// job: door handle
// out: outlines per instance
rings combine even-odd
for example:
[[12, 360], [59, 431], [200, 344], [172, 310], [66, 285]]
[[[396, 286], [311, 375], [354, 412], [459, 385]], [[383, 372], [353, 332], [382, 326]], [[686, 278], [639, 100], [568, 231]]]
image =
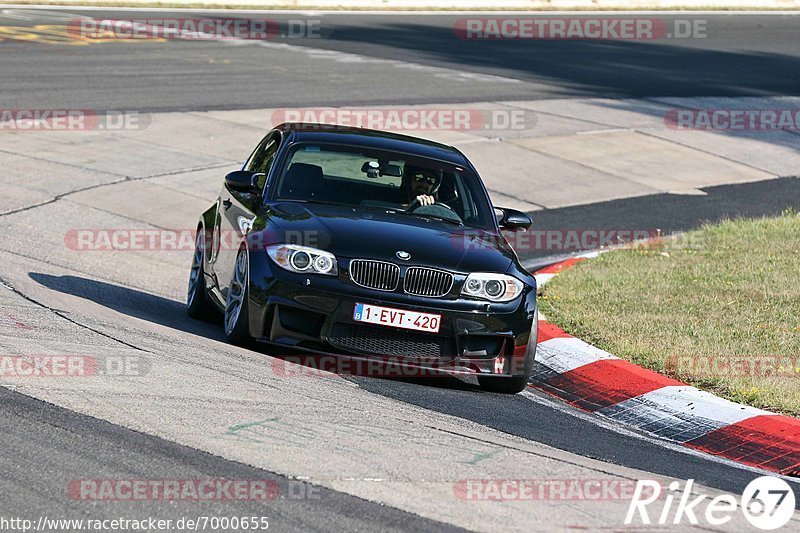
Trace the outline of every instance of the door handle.
[[223, 200], [222, 204], [223, 204], [225, 210], [229, 209], [232, 205], [232, 203], [230, 199], [229, 198], [224, 200]]

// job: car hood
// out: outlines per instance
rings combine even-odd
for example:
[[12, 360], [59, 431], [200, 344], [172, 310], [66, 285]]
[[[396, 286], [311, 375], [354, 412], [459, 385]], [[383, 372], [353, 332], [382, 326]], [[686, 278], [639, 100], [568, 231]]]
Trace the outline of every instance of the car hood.
[[[366, 258], [390, 261], [398, 264], [429, 266], [465, 273], [479, 271], [506, 272], [515, 258], [513, 251], [501, 234], [456, 225], [434, 219], [394, 213], [379, 209], [363, 209], [334, 205], [289, 202], [270, 205], [263, 222], [266, 242], [293, 242], [327, 250], [342, 258]], [[399, 260], [397, 253], [402, 251], [410, 254], [410, 260]]]

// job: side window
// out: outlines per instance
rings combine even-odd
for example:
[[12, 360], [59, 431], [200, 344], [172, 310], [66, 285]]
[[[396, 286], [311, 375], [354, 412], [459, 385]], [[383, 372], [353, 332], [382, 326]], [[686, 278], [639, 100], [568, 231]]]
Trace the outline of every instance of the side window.
[[265, 174], [259, 178], [258, 185], [260, 189], [263, 189], [266, 182], [266, 178], [275, 159], [279, 144], [280, 134], [274, 134], [263, 142], [256, 151], [247, 166], [247, 170]]

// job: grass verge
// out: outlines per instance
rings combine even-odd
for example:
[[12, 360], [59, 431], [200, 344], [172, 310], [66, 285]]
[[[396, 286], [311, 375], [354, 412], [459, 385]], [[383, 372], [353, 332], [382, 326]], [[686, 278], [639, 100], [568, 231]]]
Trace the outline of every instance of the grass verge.
[[540, 302], [542, 312], [551, 321], [577, 337], [636, 364], [676, 378], [739, 403], [770, 409], [796, 416], [800, 415], [800, 215], [788, 210], [778, 217], [748, 220], [729, 220], [641, 247], [607, 253], [566, 270], [545, 286]]

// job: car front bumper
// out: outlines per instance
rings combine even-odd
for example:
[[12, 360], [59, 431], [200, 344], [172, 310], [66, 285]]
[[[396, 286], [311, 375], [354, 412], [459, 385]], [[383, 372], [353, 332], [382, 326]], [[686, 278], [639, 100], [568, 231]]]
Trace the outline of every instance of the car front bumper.
[[[474, 300], [415, 297], [397, 292], [382, 292], [347, 283], [342, 277], [297, 274], [278, 268], [263, 254], [251, 254], [249, 299], [250, 333], [255, 338], [273, 345], [288, 348], [286, 355], [295, 350], [326, 357], [347, 356], [359, 360], [382, 361], [396, 365], [398, 361], [405, 367], [464, 374], [521, 375], [526, 357], [534, 357], [537, 333], [535, 288], [526, 285], [521, 296], [508, 303], [493, 303]], [[356, 303], [360, 303], [442, 315], [439, 333], [431, 333], [354, 321], [353, 315]], [[376, 363], [368, 367], [380, 372], [380, 365]]]

